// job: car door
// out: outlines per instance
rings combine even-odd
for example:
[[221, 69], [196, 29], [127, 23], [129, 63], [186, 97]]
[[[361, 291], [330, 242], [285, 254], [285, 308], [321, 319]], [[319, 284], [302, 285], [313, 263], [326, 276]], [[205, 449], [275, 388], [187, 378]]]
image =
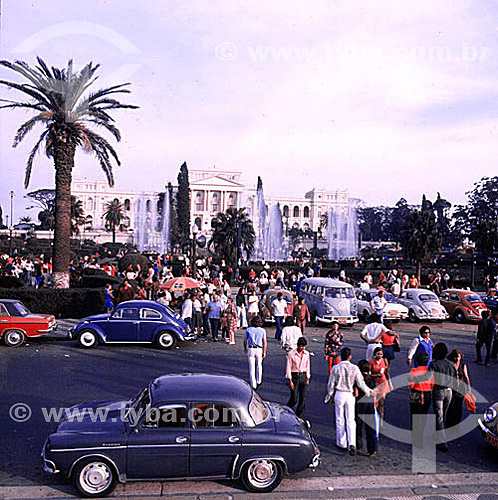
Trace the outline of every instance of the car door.
[[242, 429], [235, 413], [230, 407], [222, 404], [195, 402], [192, 406], [192, 424], [190, 454], [190, 477], [231, 477], [233, 469], [240, 452], [242, 444]]
[[156, 479], [181, 478], [189, 476], [189, 463], [190, 431], [187, 415], [187, 406], [183, 404], [166, 404], [147, 410], [140, 423], [135, 426], [129, 434], [127, 450], [127, 478], [132, 479]]
[[140, 314], [138, 330], [138, 341], [145, 342], [152, 342], [154, 333], [156, 331], [157, 327], [162, 320], [163, 319], [162, 315], [159, 311], [149, 308], [140, 308]]
[[139, 314], [138, 307], [122, 307], [117, 309], [103, 327], [106, 333], [108, 342], [115, 342], [138, 341]]
[[5, 305], [0, 303], [0, 336], [2, 336], [4, 331], [8, 330], [11, 323], [11, 318], [5, 306]]

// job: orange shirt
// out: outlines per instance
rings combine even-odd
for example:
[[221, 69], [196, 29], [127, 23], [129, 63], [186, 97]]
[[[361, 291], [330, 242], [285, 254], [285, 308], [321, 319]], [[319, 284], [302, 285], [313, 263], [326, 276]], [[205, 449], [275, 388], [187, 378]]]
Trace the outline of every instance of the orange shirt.
[[[432, 375], [427, 381], [419, 382], [410, 381], [409, 384], [410, 389], [425, 392], [431, 391], [434, 384], [434, 379]], [[419, 366], [410, 370], [410, 375], [413, 377], [417, 377], [426, 374], [428, 370], [428, 366]]]

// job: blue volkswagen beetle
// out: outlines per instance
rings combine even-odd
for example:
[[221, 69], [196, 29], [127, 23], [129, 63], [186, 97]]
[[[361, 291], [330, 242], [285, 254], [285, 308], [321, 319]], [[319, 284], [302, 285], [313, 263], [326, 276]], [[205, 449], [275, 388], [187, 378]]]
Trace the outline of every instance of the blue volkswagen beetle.
[[116, 308], [112, 314], [102, 314], [91, 316], [81, 320], [79, 324], [69, 330], [69, 338], [76, 340], [82, 348], [92, 348], [99, 344], [120, 343], [140, 343], [155, 344], [162, 349], [172, 349], [178, 341], [194, 340], [195, 335], [187, 324], [182, 320], [180, 316], [167, 307], [153, 301], [140, 300], [122, 302]]
[[154, 380], [136, 397], [128, 401], [84, 404], [69, 408], [55, 432], [48, 437], [42, 451], [42, 460], [46, 473], [60, 473], [70, 478], [80, 494], [89, 497], [105, 496], [113, 490], [117, 482], [123, 483], [134, 480], [193, 479], [240, 479], [247, 490], [254, 492], [270, 492], [278, 486], [286, 472], [295, 472], [319, 465], [320, 452], [306, 424], [288, 408], [263, 401], [247, 383], [236, 377], [198, 374], [164, 375]]

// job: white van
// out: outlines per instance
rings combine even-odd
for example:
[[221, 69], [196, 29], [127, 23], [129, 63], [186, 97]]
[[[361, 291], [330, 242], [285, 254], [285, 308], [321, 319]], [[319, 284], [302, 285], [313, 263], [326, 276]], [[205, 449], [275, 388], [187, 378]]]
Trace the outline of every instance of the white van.
[[349, 284], [336, 279], [328, 278], [310, 278], [303, 280], [299, 293], [299, 296], [304, 298], [306, 304], [310, 312], [312, 319], [316, 322], [330, 323], [335, 322], [345, 325], [352, 325], [359, 321], [358, 316], [358, 304], [353, 287]]

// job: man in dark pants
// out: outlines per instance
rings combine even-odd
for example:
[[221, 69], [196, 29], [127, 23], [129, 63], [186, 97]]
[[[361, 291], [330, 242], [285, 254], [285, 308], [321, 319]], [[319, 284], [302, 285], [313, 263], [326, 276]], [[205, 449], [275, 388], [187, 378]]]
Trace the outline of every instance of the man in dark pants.
[[448, 448], [445, 431], [445, 425], [447, 412], [452, 398], [452, 388], [456, 380], [456, 370], [454, 364], [446, 358], [448, 351], [446, 344], [439, 343], [434, 346], [433, 355], [433, 361], [429, 364], [429, 369], [432, 373], [434, 378], [434, 384], [432, 396], [433, 410], [436, 417], [436, 430], [441, 431], [441, 438], [436, 445], [437, 449], [444, 452], [448, 452]]
[[488, 309], [481, 312], [482, 320], [479, 324], [477, 332], [477, 341], [476, 346], [477, 364], [482, 364], [481, 349], [485, 344], [486, 350], [485, 366], [490, 366], [491, 345], [493, 338], [495, 332], [496, 324], [493, 317], [490, 317]]
[[292, 408], [297, 404], [295, 412], [298, 417], [303, 418], [305, 406], [307, 390], [311, 374], [310, 371], [310, 357], [309, 353], [306, 349], [307, 342], [304, 337], [300, 337], [297, 341], [297, 349], [290, 351], [287, 359], [286, 378], [288, 379], [291, 392], [287, 405]]
[[206, 305], [207, 316], [209, 320], [213, 343], [218, 341], [218, 334], [220, 326], [221, 311], [221, 307], [218, 295], [214, 293], [212, 300]]
[[[379, 415], [375, 408], [374, 397], [367, 397], [363, 391], [358, 388], [358, 394], [356, 397], [356, 409], [355, 414], [357, 434], [356, 438], [357, 442], [357, 449], [362, 449], [363, 433], [363, 429], [365, 429], [368, 456], [372, 457], [376, 455], [378, 446], [379, 420]], [[376, 382], [370, 374], [370, 365], [368, 361], [361, 359], [358, 363], [358, 367], [363, 376], [366, 385], [373, 390], [376, 386]]]

